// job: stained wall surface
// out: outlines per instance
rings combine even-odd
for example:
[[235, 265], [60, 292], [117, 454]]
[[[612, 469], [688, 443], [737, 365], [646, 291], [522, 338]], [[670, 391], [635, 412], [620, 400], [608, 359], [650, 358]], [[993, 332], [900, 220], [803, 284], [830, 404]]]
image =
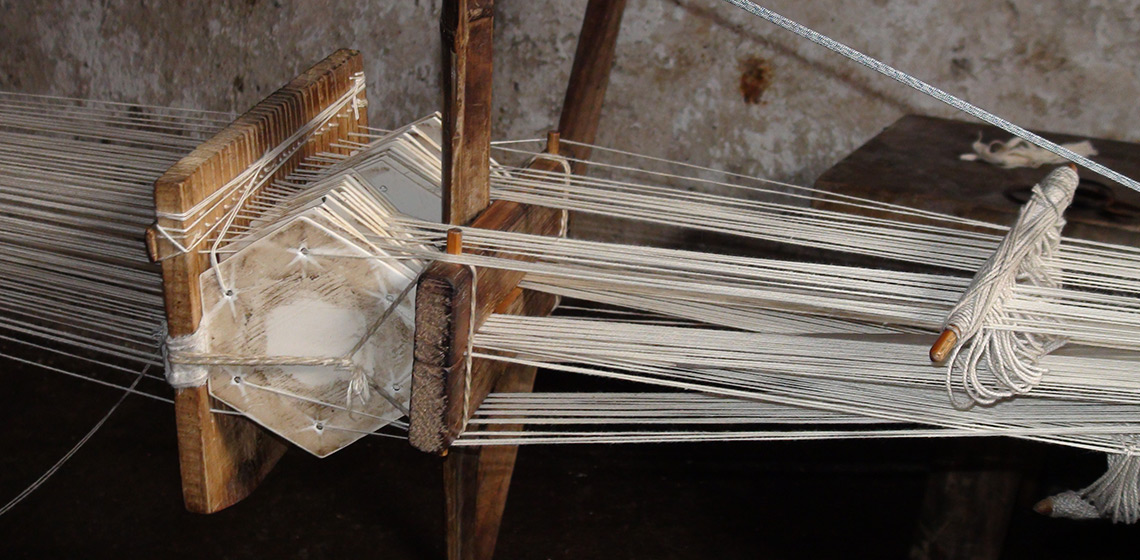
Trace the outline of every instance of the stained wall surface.
[[[0, 0], [0, 89], [241, 112], [301, 70], [340, 46], [358, 49], [365, 54], [373, 123], [391, 127], [438, 109], [438, 0], [343, 1], [253, 0], [227, 2]], [[600, 143], [779, 179], [810, 182], [816, 175], [907, 111], [950, 117], [953, 111], [717, 0], [630, 0], [599, 139]], [[810, 2], [768, 0], [769, 7], [1026, 126], [1140, 141], [1140, 109], [1135, 102], [1140, 83], [1140, 3], [1052, 0], [882, 0]], [[537, 137], [556, 120], [585, 0], [498, 0], [495, 133], [499, 137]]]

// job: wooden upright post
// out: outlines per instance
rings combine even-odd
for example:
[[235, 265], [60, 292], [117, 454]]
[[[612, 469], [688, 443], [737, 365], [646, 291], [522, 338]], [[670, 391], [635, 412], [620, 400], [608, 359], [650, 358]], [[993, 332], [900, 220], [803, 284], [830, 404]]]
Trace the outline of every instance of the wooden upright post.
[[[472, 366], [470, 386], [459, 383], [465, 377], [454, 371], [471, 328], [477, 328], [491, 311], [503, 313], [547, 314], [554, 300], [541, 294], [523, 294], [515, 287], [522, 275], [488, 269], [473, 279], [467, 268], [436, 263], [423, 275], [417, 297], [416, 363], [413, 380], [411, 441], [422, 450], [447, 453], [444, 468], [448, 558], [452, 560], [486, 560], [492, 558], [517, 453], [517, 446], [447, 449], [466, 423], [459, 401], [467, 401], [472, 412], [488, 392], [529, 392], [534, 387], [534, 367], [478, 360]], [[448, 223], [552, 235], [561, 221], [560, 212], [501, 201], [489, 206], [489, 175], [493, 16], [491, 0], [445, 0], [441, 18], [444, 64], [444, 215]], [[590, 0], [560, 123], [570, 131], [561, 137], [584, 142], [593, 142], [625, 0]], [[479, 283], [475, 314], [471, 317], [470, 285]], [[539, 160], [534, 166], [554, 170], [559, 166], [548, 160]], [[589, 152], [577, 151], [571, 157], [586, 157]], [[552, 141], [547, 150], [558, 151], [557, 142]]]
[[444, 220], [453, 225], [467, 225], [489, 205], [489, 171], [493, 59], [493, 0], [444, 0], [441, 14], [441, 27], [443, 63], [443, 190]]

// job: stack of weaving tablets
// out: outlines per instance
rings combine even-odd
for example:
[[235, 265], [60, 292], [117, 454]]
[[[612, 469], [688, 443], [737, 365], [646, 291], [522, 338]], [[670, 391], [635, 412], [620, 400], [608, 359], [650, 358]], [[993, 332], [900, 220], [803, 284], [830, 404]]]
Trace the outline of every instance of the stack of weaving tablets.
[[398, 209], [430, 219], [438, 214], [438, 117], [430, 117], [374, 141], [368, 151], [319, 176], [304, 170], [263, 190], [241, 212], [250, 225], [231, 229], [215, 253], [218, 263], [200, 277], [204, 313], [201, 328], [188, 340], [171, 340], [171, 362], [178, 368], [208, 368], [210, 394], [281, 436], [316, 455], [325, 456], [406, 415], [410, 383], [414, 280], [425, 263], [390, 253], [390, 248], [417, 241], [386, 226]]

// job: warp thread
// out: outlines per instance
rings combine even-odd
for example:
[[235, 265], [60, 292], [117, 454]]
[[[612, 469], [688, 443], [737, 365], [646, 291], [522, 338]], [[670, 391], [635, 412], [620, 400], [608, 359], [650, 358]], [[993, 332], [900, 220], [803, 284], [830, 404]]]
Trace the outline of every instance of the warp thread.
[[[1033, 189], [1032, 197], [1023, 207], [1016, 222], [994, 252], [978, 271], [966, 291], [944, 321], [944, 329], [953, 331], [958, 336], [958, 344], [950, 357], [947, 372], [947, 386], [954, 406], [959, 406], [953, 395], [953, 380], [956, 371], [960, 371], [963, 386], [974, 403], [991, 404], [1000, 399], [1027, 392], [1039, 383], [1046, 370], [1036, 364], [1038, 359], [1065, 344], [1065, 337], [1043, 333], [1018, 332], [1018, 321], [1030, 318], [1047, 321], [1051, 318], [1007, 311], [1006, 307], [1018, 284], [1040, 287], [1059, 288], [1061, 283], [1059, 271], [1051, 262], [1059, 246], [1064, 225], [1063, 211], [1071, 204], [1078, 182], [1077, 171], [1066, 166], [1053, 171]], [[989, 372], [992, 384], [982, 383], [980, 373]]]

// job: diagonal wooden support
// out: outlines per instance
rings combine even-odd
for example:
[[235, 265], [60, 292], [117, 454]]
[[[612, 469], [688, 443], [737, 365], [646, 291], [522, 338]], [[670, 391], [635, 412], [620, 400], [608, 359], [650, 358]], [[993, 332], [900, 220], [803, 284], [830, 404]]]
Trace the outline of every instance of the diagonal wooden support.
[[[558, 129], [563, 139], [591, 145], [595, 140], [607, 87], [616, 52], [616, 43], [627, 0], [590, 0], [586, 9], [563, 105]], [[590, 156], [589, 147], [567, 144], [562, 147], [561, 152], [567, 158], [585, 160]], [[574, 163], [571, 170], [576, 174], [582, 173], [582, 164]]]
[[[200, 221], [184, 216], [275, 147], [279, 145], [350, 90], [354, 83], [354, 75], [362, 71], [362, 59], [356, 51], [340, 50], [285, 85], [173, 166], [155, 183], [155, 204], [160, 217], [157, 225], [167, 231], [185, 230], [187, 239], [197, 238], [227, 210], [220, 204]], [[234, 504], [252, 492], [285, 451], [285, 443], [244, 417], [216, 414], [210, 411], [218, 406], [204, 385], [176, 391], [175, 404], [183, 494], [187, 509], [199, 513], [213, 513]], [[171, 337], [193, 334], [203, 317], [199, 276], [210, 267], [208, 257], [197, 249], [183, 252], [154, 228], [147, 233], [151, 256], [162, 263], [168, 328]], [[336, 125], [318, 133], [285, 160], [273, 177], [281, 177], [293, 171], [301, 160], [318, 152], [338, 150], [329, 145], [360, 131], [367, 123], [366, 112], [349, 109], [336, 118]]]
[[[529, 392], [533, 387], [535, 368], [475, 359], [467, 376], [465, 354], [469, 337], [492, 312], [548, 315], [556, 303], [550, 296], [518, 290], [521, 273], [488, 269], [474, 273], [467, 267], [436, 262], [424, 272], [417, 289], [417, 318], [409, 437], [412, 444], [423, 451], [448, 454], [444, 464], [449, 559], [489, 559], [493, 554], [518, 447], [512, 446], [447, 450], [462, 431], [469, 416], [489, 392]], [[450, 224], [554, 236], [563, 224], [561, 211], [502, 201], [489, 203], [489, 175], [493, 8], [491, 0], [446, 0], [441, 17], [444, 65], [444, 215]], [[625, 0], [589, 0], [560, 124], [567, 132], [563, 138], [589, 143], [594, 140]], [[545, 170], [561, 170], [559, 163], [540, 159], [532, 167]], [[577, 147], [570, 157], [585, 158], [589, 152]], [[471, 294], [477, 299], [472, 310]]]

